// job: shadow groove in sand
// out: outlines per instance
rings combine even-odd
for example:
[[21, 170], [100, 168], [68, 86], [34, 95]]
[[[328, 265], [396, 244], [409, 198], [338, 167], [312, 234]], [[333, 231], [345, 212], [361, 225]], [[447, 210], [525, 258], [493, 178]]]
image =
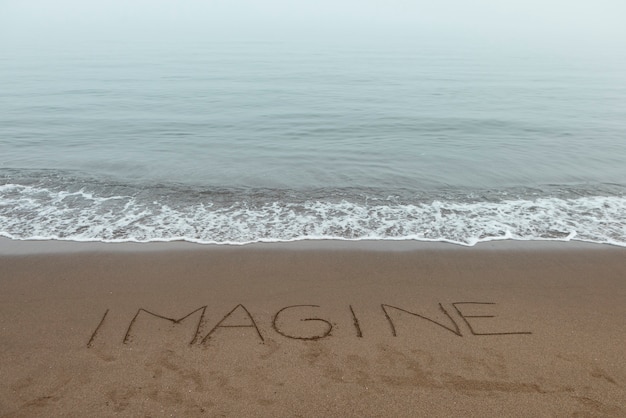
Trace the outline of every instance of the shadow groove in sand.
[[[51, 403], [54, 403], [61, 400], [68, 390], [69, 383], [73, 380], [70, 377], [54, 384], [46, 390], [45, 394], [41, 395], [35, 395], [34, 398], [23, 403], [19, 408], [19, 413], [24, 413], [28, 415], [33, 415], [33, 409], [38, 411], [42, 408], [49, 407]], [[30, 377], [13, 386], [13, 390], [18, 391], [26, 389], [33, 389], [35, 386], [35, 379]]]
[[[476, 330], [476, 321], [496, 318], [496, 315], [477, 315], [475, 307], [473, 314], [463, 312], [460, 306], [471, 305], [476, 307], [497, 305], [493, 302], [479, 302], [470, 301], [449, 303], [453, 311], [447, 310], [442, 303], [437, 303], [439, 312], [447, 319], [439, 319], [389, 304], [380, 304], [393, 338], [398, 336], [398, 324], [407, 318], [413, 317], [460, 337], [467, 335], [481, 336], [531, 335], [531, 331], [514, 331], [480, 332]], [[198, 314], [198, 319], [188, 345], [206, 345], [219, 329], [253, 328], [262, 345], [266, 340], [252, 313], [242, 304], [238, 304], [216, 323], [204, 337], [200, 336], [205, 323], [208, 305], [204, 305], [179, 318], [163, 315], [144, 308], [139, 308], [131, 320], [122, 339], [122, 344], [128, 344], [132, 341], [133, 331], [140, 319], [146, 316], [169, 322], [176, 326]], [[282, 307], [271, 317], [270, 328], [283, 337], [294, 340], [315, 341], [330, 337], [336, 324], [327, 319], [310, 316], [310, 310], [322, 306], [311, 304], [300, 304]], [[348, 313], [356, 338], [363, 338], [362, 323], [358, 318], [352, 305], [348, 305]], [[87, 342], [87, 348], [93, 347], [100, 332], [105, 325], [110, 309], [107, 308]], [[465, 324], [467, 331], [462, 331], [459, 324]], [[455, 319], [450, 312], [455, 313], [459, 318]], [[303, 323], [308, 325], [303, 329]], [[345, 329], [351, 328], [349, 324]], [[181, 336], [176, 339], [186, 338]], [[604, 377], [603, 373], [598, 376]]]
[[288, 309], [298, 308], [305, 307], [312, 307], [319, 308], [319, 305], [292, 305], [283, 308], [278, 311], [273, 318], [272, 322], [272, 326], [275, 331], [279, 334], [287, 338], [299, 340], [318, 340], [326, 337], [330, 335], [333, 328], [333, 325], [328, 321], [324, 319], [318, 318], [305, 318], [299, 320], [301, 321], [318, 321], [324, 323], [327, 329], [320, 334], [309, 336], [297, 336], [288, 334], [284, 332], [278, 327], [277, 323], [279, 315]]
[[[210, 339], [211, 335], [219, 328], [254, 328], [258, 336], [263, 343], [264, 339], [254, 319], [250, 313], [244, 305], [239, 304], [234, 308], [221, 319], [202, 340], [200, 344], [203, 344]], [[247, 324], [225, 325], [224, 322], [239, 308], [241, 308], [249, 319], [251, 323]], [[195, 336], [194, 339], [190, 344], [193, 344], [195, 341]], [[199, 330], [200, 325], [199, 323], [198, 328]]]
[[466, 392], [497, 392], [520, 393], [537, 393], [541, 394], [548, 393], [548, 391], [541, 389], [539, 385], [535, 384], [504, 381], [497, 381], [485, 380], [469, 379], [463, 378], [459, 376], [455, 376], [445, 381], [445, 384], [450, 386], [457, 391]]
[[575, 412], [572, 416], [576, 417], [597, 416], [624, 416], [624, 410], [622, 407], [613, 405], [607, 405], [597, 400], [584, 396], [573, 396], [572, 398], [579, 402], [583, 406], [584, 410]]
[[494, 318], [494, 315], [471, 315], [463, 314], [457, 305], [496, 305], [492, 302], [455, 302], [451, 304], [455, 309], [458, 314], [463, 320], [473, 335], [514, 335], [533, 334], [527, 331], [513, 332], [502, 332], [480, 333], [476, 332], [470, 323], [468, 318]]
[[107, 309], [104, 314], [101, 320], [92, 334], [87, 345], [88, 349], [89, 347], [90, 349], [93, 344], [95, 338], [100, 328], [102, 327], [103, 323], [109, 312], [109, 309]]
[[391, 328], [392, 334], [394, 337], [397, 336], [396, 328], [386, 308], [391, 308], [420, 318], [430, 322], [440, 327], [449, 331], [458, 336], [463, 337], [457, 324], [448, 313], [445, 309], [441, 303], [438, 303], [439, 307], [442, 312], [449, 318], [454, 328], [451, 328], [438, 322], [434, 320], [416, 313], [408, 311], [404, 309], [391, 305], [381, 304], [381, 306], [386, 318], [388, 321]]
[[[131, 330], [133, 326], [137, 320], [141, 312], [144, 312], [157, 318], [163, 319], [171, 322], [174, 324], [178, 324], [197, 312], [201, 311], [202, 313], [198, 322], [194, 336], [189, 343], [191, 345], [195, 343], [197, 339], [200, 332], [200, 328], [202, 324], [207, 307], [207, 305], [201, 307], [178, 319], [166, 317], [152, 312], [147, 310], [143, 308], [139, 308], [137, 312], [131, 321], [129, 325], [123, 340], [123, 343], [126, 344], [129, 342], [131, 334]], [[100, 329], [101, 324], [97, 328], [92, 337], [92, 340], [99, 327]]]

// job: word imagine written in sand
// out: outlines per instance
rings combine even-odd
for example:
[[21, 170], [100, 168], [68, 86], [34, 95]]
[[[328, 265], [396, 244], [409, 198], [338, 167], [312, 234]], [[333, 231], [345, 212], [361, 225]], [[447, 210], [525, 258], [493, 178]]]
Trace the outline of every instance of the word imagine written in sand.
[[[263, 344], [265, 338], [252, 314], [243, 304], [238, 304], [211, 328], [204, 336], [201, 331], [204, 327], [208, 305], [202, 306], [179, 318], [170, 318], [143, 308], [139, 308], [129, 324], [122, 340], [123, 345], [131, 343], [133, 332], [141, 318], [151, 317], [168, 322], [172, 325], [179, 325], [184, 321], [191, 322], [191, 318], [197, 315], [198, 319], [195, 325], [195, 331], [189, 340], [189, 345], [205, 345], [214, 337], [217, 331], [231, 328], [249, 328], [254, 330], [254, 336]], [[320, 305], [291, 305], [280, 308], [273, 316], [271, 322], [271, 328], [278, 334], [286, 338], [296, 340], [318, 340], [331, 337], [334, 325], [327, 319], [302, 315], [301, 312], [308, 312], [313, 308], [320, 308]], [[396, 325], [400, 317], [413, 317], [460, 337], [464, 336], [459, 325], [459, 319], [455, 320], [442, 303], [438, 303], [439, 310], [448, 320], [443, 322], [431, 318], [393, 305], [381, 304], [382, 314], [389, 326], [392, 337], [396, 337], [398, 333]], [[495, 315], [480, 315], [464, 313], [463, 306], [474, 305], [474, 312], [477, 306], [495, 305], [495, 302], [475, 302], [450, 302], [453, 311], [467, 328], [472, 336], [528, 335], [533, 333], [526, 331], [516, 331], [480, 332], [476, 331], [476, 321], [495, 317]], [[352, 305], [348, 305], [348, 311], [351, 318], [355, 337], [363, 338], [362, 324], [359, 320]], [[92, 334], [87, 344], [88, 348], [92, 347], [98, 334], [102, 329], [109, 313], [107, 309]], [[294, 323], [307, 323], [307, 326], [294, 327]], [[291, 322], [292, 326], [285, 326], [285, 322]]]

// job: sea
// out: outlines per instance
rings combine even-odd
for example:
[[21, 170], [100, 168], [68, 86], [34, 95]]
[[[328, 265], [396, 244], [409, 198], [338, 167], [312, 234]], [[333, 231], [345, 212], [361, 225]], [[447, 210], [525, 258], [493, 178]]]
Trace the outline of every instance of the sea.
[[4, 42], [0, 54], [0, 236], [16, 240], [55, 240], [121, 242], [183, 241], [232, 245], [317, 239], [440, 241], [470, 246], [492, 240], [573, 240], [626, 246], [626, 54], [622, 51], [566, 52], [484, 46], [436, 46], [426, 42], [303, 42], [286, 39], [260, 40], [195, 39], [184, 43], [110, 40], [57, 44]]

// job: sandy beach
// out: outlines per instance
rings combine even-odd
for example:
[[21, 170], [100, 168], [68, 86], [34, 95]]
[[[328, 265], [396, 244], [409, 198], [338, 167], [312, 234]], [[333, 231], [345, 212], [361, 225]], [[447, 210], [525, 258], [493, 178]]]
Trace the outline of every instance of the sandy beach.
[[56, 242], [23, 242], [1, 239], [0, 244], [0, 417], [60, 416], [481, 416], [626, 416], [626, 248], [578, 243], [532, 242], [495, 242], [466, 247], [436, 243], [388, 242], [308, 242], [230, 246], [193, 245], [184, 243], [108, 244]]

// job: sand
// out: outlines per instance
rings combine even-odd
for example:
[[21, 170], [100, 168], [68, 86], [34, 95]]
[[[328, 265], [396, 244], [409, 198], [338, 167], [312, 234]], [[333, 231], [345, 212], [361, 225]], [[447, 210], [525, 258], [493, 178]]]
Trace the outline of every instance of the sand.
[[446, 244], [377, 242], [309, 242], [228, 247], [178, 243], [148, 244], [104, 244], [45, 242], [19, 242], [1, 239], [0, 250], [0, 416], [359, 416], [626, 416], [626, 248], [576, 243], [528, 242], [493, 242], [469, 248]]

